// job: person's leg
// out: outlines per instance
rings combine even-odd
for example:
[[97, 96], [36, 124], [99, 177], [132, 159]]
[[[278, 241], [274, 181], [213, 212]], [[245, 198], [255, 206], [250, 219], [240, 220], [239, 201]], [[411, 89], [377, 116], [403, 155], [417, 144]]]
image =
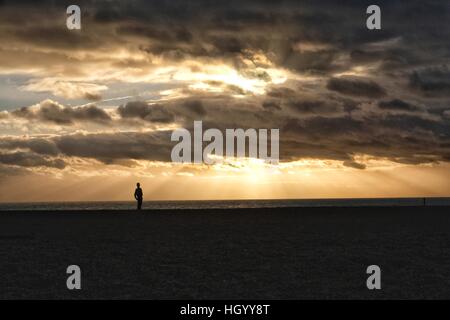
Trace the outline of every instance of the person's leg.
[[142, 204], [142, 199], [139, 199], [138, 202], [138, 210], [141, 210]]

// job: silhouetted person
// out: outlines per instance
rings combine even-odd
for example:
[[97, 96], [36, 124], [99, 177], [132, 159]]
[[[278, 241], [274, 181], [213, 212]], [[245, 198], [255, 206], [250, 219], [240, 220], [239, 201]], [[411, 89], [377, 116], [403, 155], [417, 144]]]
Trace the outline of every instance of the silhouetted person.
[[141, 188], [140, 187], [140, 183], [137, 183], [137, 186], [135, 191], [134, 196], [137, 201], [137, 210], [141, 210], [143, 198], [143, 192]]

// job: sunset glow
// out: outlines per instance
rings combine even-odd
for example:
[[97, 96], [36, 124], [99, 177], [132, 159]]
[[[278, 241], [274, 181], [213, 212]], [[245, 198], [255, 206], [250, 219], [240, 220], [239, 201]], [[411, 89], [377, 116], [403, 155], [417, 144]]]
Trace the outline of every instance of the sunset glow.
[[[420, 26], [399, 26], [387, 32], [369, 33], [362, 40], [360, 26], [346, 18], [346, 13], [336, 6], [332, 16], [322, 12], [319, 20], [313, 18], [320, 8], [311, 4], [261, 8], [269, 4], [250, 4], [240, 11], [232, 10], [222, 17], [213, 7], [202, 19], [188, 5], [180, 16], [180, 7], [168, 4], [163, 19], [156, 15], [158, 4], [153, 2], [143, 11], [118, 3], [106, 5], [101, 1], [83, 8], [86, 13], [81, 30], [67, 30], [64, 24], [65, 12], [63, 6], [53, 6], [42, 10], [31, 5], [16, 6], [12, 1], [0, 6], [0, 125], [0, 201], [130, 200], [132, 187], [138, 180], [145, 187], [146, 200], [209, 199], [240, 199], [449, 196], [450, 185], [449, 148], [450, 106], [449, 85], [448, 32], [427, 20]], [[189, 128], [195, 120], [202, 120], [209, 128], [280, 128], [280, 162], [276, 166], [257, 159], [229, 158], [218, 164], [173, 164], [170, 158], [171, 147], [170, 133], [177, 128]], [[431, 28], [443, 31], [430, 40], [419, 31]], [[332, 25], [337, 18], [344, 22]]]

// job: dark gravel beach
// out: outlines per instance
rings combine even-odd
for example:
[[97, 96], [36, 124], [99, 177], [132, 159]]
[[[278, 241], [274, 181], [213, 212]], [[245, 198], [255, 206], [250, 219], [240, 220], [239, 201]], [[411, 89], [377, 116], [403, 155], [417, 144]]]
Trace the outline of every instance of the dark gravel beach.
[[[192, 210], [128, 211], [0, 212], [0, 298], [37, 299], [76, 298], [96, 299], [111, 298], [164, 299], [308, 299], [326, 298], [339, 299], [361, 298], [365, 299], [380, 298], [450, 298], [450, 216], [448, 207], [361, 207], [357, 208], [311, 208]], [[66, 287], [66, 267], [72, 264], [80, 265], [82, 272], [82, 290], [69, 291]], [[366, 267], [372, 264], [380, 265], [382, 272], [382, 290], [367, 290], [366, 285]]]

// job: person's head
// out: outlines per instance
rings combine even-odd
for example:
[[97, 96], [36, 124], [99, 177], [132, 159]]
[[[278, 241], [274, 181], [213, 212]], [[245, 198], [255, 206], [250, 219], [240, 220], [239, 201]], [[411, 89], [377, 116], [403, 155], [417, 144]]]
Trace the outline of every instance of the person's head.
[[136, 184], [138, 188], [139, 186], [140, 188], [140, 183], [139, 182]]

